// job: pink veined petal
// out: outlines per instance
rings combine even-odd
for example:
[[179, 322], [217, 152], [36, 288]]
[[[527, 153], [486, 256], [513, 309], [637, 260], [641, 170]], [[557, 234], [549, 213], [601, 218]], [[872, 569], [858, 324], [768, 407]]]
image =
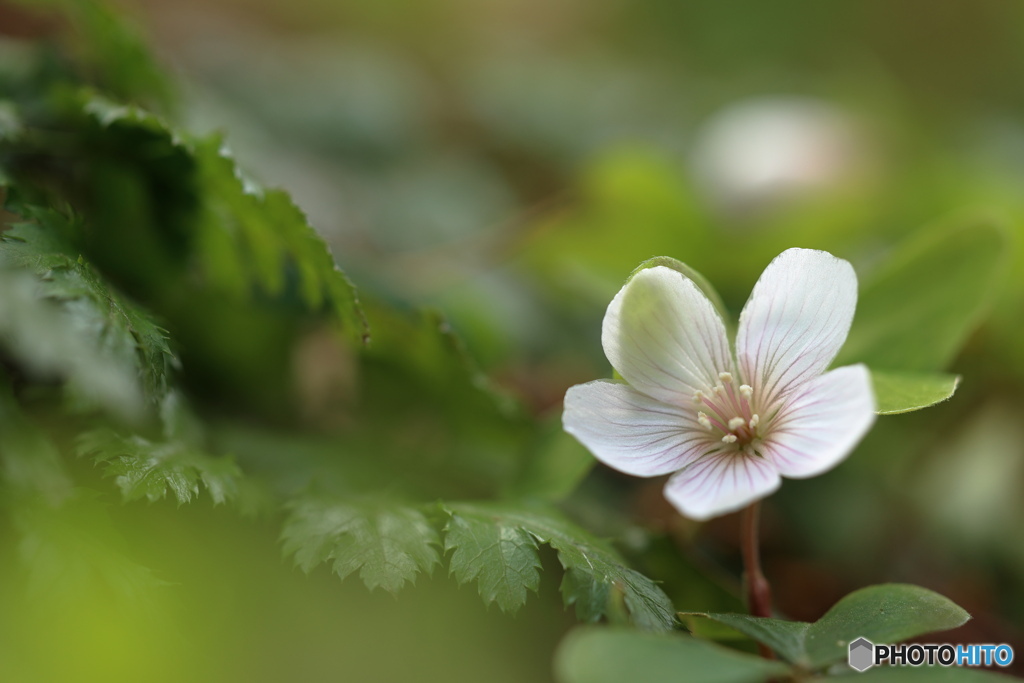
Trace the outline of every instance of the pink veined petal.
[[846, 339], [853, 317], [857, 299], [857, 278], [849, 263], [826, 252], [806, 249], [788, 249], [773, 260], [761, 275], [741, 314], [736, 342], [738, 363], [744, 380], [754, 388], [756, 398], [761, 405], [767, 405], [786, 392], [822, 373], [836, 356]]
[[678, 470], [709, 449], [713, 438], [694, 421], [691, 411], [657, 401], [622, 383], [605, 380], [599, 380], [570, 388], [566, 394], [563, 418], [564, 429], [582, 443], [604, 464], [630, 475], [647, 477], [661, 475]]
[[762, 446], [762, 452], [778, 469], [782, 475], [792, 478], [805, 478], [818, 475], [834, 467], [850, 453], [873, 424], [876, 416], [876, 404], [869, 372], [865, 365], [853, 365], [832, 370], [814, 379], [794, 392], [771, 425]]
[[607, 309], [602, 328], [602, 342], [607, 358], [622, 377], [635, 389], [663, 402], [688, 406], [697, 390], [708, 391], [716, 384], [720, 372], [734, 370], [723, 321], [707, 298], [693, 282], [680, 273], [664, 266], [658, 266], [640, 271], [619, 291]]
[[700, 521], [738, 510], [776, 490], [781, 482], [779, 474], [772, 463], [763, 458], [729, 449], [704, 456], [670, 478], [665, 487], [664, 494], [671, 504], [684, 516]]

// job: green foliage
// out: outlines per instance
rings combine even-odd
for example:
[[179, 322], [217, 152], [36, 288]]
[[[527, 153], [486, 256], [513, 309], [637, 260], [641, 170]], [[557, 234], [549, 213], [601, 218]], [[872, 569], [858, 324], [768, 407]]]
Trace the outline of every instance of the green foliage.
[[308, 572], [322, 562], [332, 562], [332, 570], [342, 579], [356, 571], [370, 590], [380, 587], [394, 594], [408, 582], [413, 583], [420, 572], [430, 572], [440, 559], [436, 548], [440, 543], [438, 534], [419, 510], [393, 501], [367, 498], [343, 502], [312, 498], [303, 498], [293, 503], [282, 533], [285, 554], [294, 555], [296, 565]]
[[[677, 634], [651, 634], [622, 629], [586, 627], [571, 632], [559, 647], [555, 660], [556, 677], [560, 683], [626, 683], [639, 680], [672, 683], [765, 683], [791, 679], [787, 676], [798, 675], [792, 680], [804, 680], [802, 676], [782, 663], [727, 649], [702, 640]], [[852, 674], [856, 679], [878, 683], [996, 683], [1020, 680], [991, 672], [961, 667], [878, 667], [861, 674]], [[841, 674], [835, 678], [845, 680]]]
[[576, 629], [563, 641], [556, 655], [556, 677], [560, 683], [626, 683], [632, 681], [662, 681], [667, 683], [763, 683], [788, 673], [789, 668], [785, 664], [730, 650], [698, 639], [678, 634], [654, 634], [616, 628], [589, 627]]
[[861, 589], [844, 597], [815, 623], [785, 621], [739, 614], [696, 614], [729, 626], [770, 647], [787, 660], [805, 669], [819, 669], [846, 659], [848, 644], [860, 636], [877, 643], [895, 643], [924, 634], [956, 628], [970, 619], [970, 615], [945, 597], [918, 586], [903, 584], [882, 584]]
[[872, 370], [871, 375], [877, 402], [877, 410], [879, 414], [897, 414], [929, 407], [951, 398], [956, 391], [960, 381], [960, 376], [937, 373], [909, 372], [895, 372]]
[[1005, 275], [1009, 254], [1008, 231], [998, 222], [980, 218], [956, 220], [943, 229], [922, 231], [904, 244], [878, 269], [862, 279], [856, 317], [847, 342], [836, 361], [836, 365], [862, 361], [874, 369], [907, 372], [941, 371], [948, 365], [978, 323]]
[[200, 185], [207, 199], [198, 236], [206, 276], [210, 283], [242, 299], [255, 284], [272, 296], [280, 296], [285, 292], [289, 277], [297, 280], [298, 294], [306, 307], [315, 312], [327, 308], [355, 343], [365, 342], [368, 331], [352, 284], [336, 264], [328, 248], [287, 193], [279, 190], [264, 191], [250, 179], [245, 178], [220, 139], [212, 138], [195, 143]]
[[[355, 421], [348, 447], [353, 452], [371, 453], [383, 476], [423, 500], [495, 497], [510, 490], [524, 475], [530, 448], [536, 445], [538, 428], [512, 396], [502, 391], [475, 365], [458, 336], [442, 316], [435, 312], [406, 312], [368, 301], [367, 311], [374, 330], [373, 342], [363, 354], [360, 369], [360, 398], [353, 414]], [[395, 423], [405, 424], [405, 430], [394, 430]]]
[[151, 138], [150, 146], [155, 144], [188, 158], [187, 168], [194, 176], [174, 180], [193, 184], [198, 196], [197, 221], [188, 228], [194, 235], [197, 257], [206, 285], [237, 300], [248, 298], [254, 286], [273, 298], [286, 295], [291, 280], [303, 305], [310, 311], [328, 310], [354, 342], [363, 342], [367, 331], [353, 286], [337, 266], [326, 245], [287, 194], [280, 191], [266, 191], [242, 174], [219, 137], [195, 141], [174, 130], [158, 117], [138, 107], [117, 103], [94, 94], [83, 101], [82, 110], [100, 126], [101, 135], [110, 139], [110, 144], [140, 136]]
[[[477, 579], [484, 601], [498, 600], [503, 609], [514, 609], [522, 603], [527, 589], [536, 590], [535, 568], [541, 566], [536, 551], [536, 542], [546, 543], [556, 550], [565, 573], [561, 586], [564, 604], [574, 606], [578, 617], [583, 621], [594, 622], [604, 616], [617, 617], [624, 606], [630, 621], [643, 630], [669, 630], [674, 624], [674, 610], [670, 600], [654, 582], [627, 566], [614, 549], [571, 522], [554, 509], [538, 505], [456, 503], [444, 505], [452, 520], [448, 525], [445, 547], [458, 549], [452, 559], [452, 571], [460, 582]], [[468, 565], [471, 559], [480, 563], [475, 573]]]
[[113, 365], [134, 370], [151, 402], [160, 400], [168, 390], [170, 372], [177, 365], [166, 331], [157, 325], [149, 314], [106, 282], [63, 238], [80, 229], [79, 218], [66, 216], [54, 210], [31, 206], [18, 207], [31, 222], [18, 223], [0, 236], [0, 265], [33, 273], [39, 278], [38, 291], [48, 299], [58, 303], [78, 332], [79, 341], [89, 339]]
[[16, 3], [40, 12], [48, 12], [68, 22], [74, 29], [67, 32], [65, 38], [74, 52], [74, 61], [68, 66], [75, 72], [75, 76], [103, 89], [120, 98], [162, 108], [171, 108], [173, 88], [163, 70], [155, 61], [145, 43], [131, 26], [111, 8], [104, 3], [93, 0], [15, 0]]
[[80, 456], [90, 455], [105, 466], [104, 475], [115, 479], [126, 502], [145, 498], [151, 501], [162, 500], [170, 491], [180, 504], [189, 503], [200, 494], [200, 483], [206, 488], [216, 505], [232, 499], [237, 495], [241, 472], [235, 463], [227, 458], [215, 458], [182, 442], [152, 442], [139, 436], [126, 437], [105, 429], [85, 433], [79, 438], [78, 451]]
[[126, 337], [105, 334], [108, 318], [100, 313], [88, 299], [78, 298], [59, 302], [48, 299], [40, 282], [29, 273], [0, 269], [0, 290], [5, 293], [0, 299], [0, 343], [32, 376], [48, 380], [57, 379], [65, 381], [71, 398], [86, 405], [100, 405], [124, 417], [139, 418], [142, 395], [132, 346]]
[[918, 586], [902, 584], [884, 584], [861, 589], [844, 597], [821, 618], [808, 628], [806, 640], [806, 652], [812, 667], [846, 659], [848, 642], [860, 636], [879, 643], [894, 643], [924, 634], [956, 628], [971, 618], [967, 612], [943, 596]]
[[857, 680], [869, 683], [1008, 683], [1020, 679], [999, 674], [994, 672], [963, 667], [920, 666], [922, 667], [876, 667], [857, 676]]
[[483, 515], [470, 513], [452, 514], [445, 528], [445, 552], [453, 551], [450, 559], [449, 572], [459, 583], [478, 582], [479, 592], [485, 603], [496, 602], [503, 612], [514, 612], [525, 603], [528, 590], [536, 592], [539, 588], [541, 563], [538, 555], [536, 538], [522, 527]]

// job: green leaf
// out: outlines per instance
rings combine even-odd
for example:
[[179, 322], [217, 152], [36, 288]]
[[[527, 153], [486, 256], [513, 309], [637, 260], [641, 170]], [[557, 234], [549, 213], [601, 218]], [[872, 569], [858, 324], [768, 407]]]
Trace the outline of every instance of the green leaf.
[[946, 228], [923, 230], [903, 245], [876, 271], [862, 280], [856, 316], [847, 341], [835, 365], [863, 362], [873, 369], [912, 372], [941, 371], [950, 363], [979, 322], [1006, 271], [1010, 252], [1007, 233], [1001, 224], [987, 219], [959, 220]]
[[178, 179], [180, 185], [194, 183], [199, 202], [198, 216], [193, 216], [188, 228], [193, 231], [204, 283], [237, 299], [249, 300], [254, 288], [276, 297], [285, 295], [291, 287], [309, 310], [329, 312], [353, 342], [363, 343], [368, 335], [367, 326], [353, 285], [336, 264], [326, 244], [287, 194], [278, 190], [264, 190], [240, 171], [221, 138], [191, 140], [174, 130], [158, 117], [136, 106], [121, 104], [96, 95], [85, 96], [82, 108], [111, 137], [137, 131], [151, 137], [166, 148], [184, 156], [189, 163], [188, 171], [196, 178]]
[[955, 666], [951, 667], [932, 666], [910, 667], [886, 667], [874, 668], [856, 676], [855, 681], [870, 683], [1009, 683], [1022, 680], [1018, 678], [987, 671]]
[[846, 596], [835, 605], [820, 619], [812, 624], [736, 614], [703, 614], [708, 618], [731, 627], [770, 647], [787, 660], [807, 669], [818, 669], [846, 659], [848, 643], [862, 636], [875, 643], [896, 643], [924, 634], [956, 628], [968, 620], [970, 615], [945, 597], [921, 587], [907, 584], [882, 584], [861, 589]]
[[503, 612], [514, 612], [525, 603], [528, 590], [536, 592], [539, 587], [541, 565], [538, 553], [536, 540], [530, 533], [515, 525], [506, 524], [483, 515], [468, 512], [464, 514], [452, 513], [445, 527], [445, 551], [453, 550], [448, 571], [460, 584], [477, 580], [480, 594], [486, 604], [496, 602]]
[[897, 372], [872, 370], [871, 375], [877, 402], [877, 412], [882, 415], [905, 413], [931, 406], [951, 398], [957, 389], [960, 381], [960, 376], [930, 372]]
[[810, 623], [758, 617], [744, 614], [728, 613], [683, 613], [682, 617], [693, 619], [703, 618], [729, 627], [769, 647], [780, 656], [789, 662], [808, 665], [805, 650], [806, 631], [811, 627]]
[[574, 630], [561, 643], [555, 657], [556, 679], [561, 683], [632, 683], [636, 681], [667, 683], [759, 683], [787, 674], [790, 668], [782, 663], [727, 649], [702, 640], [678, 634], [654, 634], [616, 628], [585, 627]]
[[31, 375], [64, 380], [69, 394], [87, 405], [100, 405], [123, 417], [139, 418], [142, 401], [141, 387], [132, 365], [124, 363], [124, 339], [105, 335], [102, 320], [97, 320], [97, 310], [86, 301], [75, 298], [60, 302], [47, 298], [45, 285], [28, 272], [6, 270], [0, 266], [0, 343]]
[[436, 547], [439, 543], [438, 535], [420, 510], [390, 501], [363, 499], [342, 502], [311, 498], [305, 498], [293, 503], [282, 533], [285, 554], [294, 555], [296, 564], [307, 572], [322, 562], [332, 562], [332, 569], [342, 580], [357, 570], [365, 585], [372, 590], [379, 587], [393, 594], [401, 589], [407, 581], [412, 583], [420, 572], [430, 572], [439, 559]]
[[15, 0], [35, 10], [51, 8], [64, 16], [57, 19], [42, 19], [58, 26], [74, 27], [62, 36], [63, 49], [74, 54], [77, 78], [85, 78], [95, 85], [124, 99], [134, 101], [144, 100], [151, 105], [170, 107], [173, 89], [164, 71], [156, 62], [136, 30], [106, 3], [95, 0]]
[[144, 498], [154, 501], [164, 498], [169, 490], [180, 504], [188, 503], [200, 494], [200, 483], [207, 489], [215, 504], [223, 503], [235, 497], [241, 472], [233, 461], [227, 458], [214, 458], [182, 442], [169, 442], [155, 443], [138, 436], [125, 437], [105, 429], [84, 433], [79, 439], [78, 452], [79, 456], [90, 455], [105, 465], [105, 475], [114, 478], [126, 502]]
[[[565, 571], [561, 589], [566, 606], [573, 605], [579, 618], [592, 623], [604, 616], [615, 616], [620, 602], [624, 605], [632, 622], [640, 628], [647, 630], [670, 630], [674, 624], [674, 611], [670, 600], [653, 581], [625, 565], [624, 560], [607, 544], [571, 522], [553, 508], [531, 504], [459, 503], [444, 506], [450, 515], [470, 518], [504, 529], [517, 529], [554, 548]], [[489, 553], [486, 558], [489, 563], [487, 573], [499, 576], [502, 572], [516, 571], [519, 566], [502, 564], [506, 556], [520, 559], [518, 555]]]
[[100, 348], [122, 366], [134, 369], [151, 401], [156, 402], [167, 393], [172, 369], [179, 363], [171, 349], [167, 332], [153, 321], [152, 316], [109, 284], [60, 237], [80, 229], [74, 216], [68, 217], [54, 210], [31, 206], [20, 207], [33, 222], [20, 222], [0, 237], [0, 265], [28, 270], [40, 278], [39, 291], [76, 317], [81, 333], [89, 335]]
[[[361, 392], [351, 434], [361, 442], [357, 447], [349, 438], [349, 452], [365, 446], [377, 466], [382, 467], [388, 482], [403, 481], [404, 490], [425, 500], [490, 499], [509, 492], [527, 466], [538, 436], [536, 423], [515, 399], [495, 385], [474, 363], [463, 343], [444, 318], [430, 311], [407, 314], [375, 301], [366, 302], [374, 332], [372, 344], [362, 352], [359, 373]], [[416, 448], [409, 448], [410, 434], [416, 434]], [[396, 429], [397, 424], [407, 425], [409, 431]]]
[[297, 276], [299, 296], [311, 311], [329, 310], [354, 342], [363, 343], [368, 339], [367, 325], [353, 285], [337, 265], [328, 247], [287, 193], [277, 190], [264, 190], [243, 175], [221, 140], [214, 138], [195, 144], [195, 151], [201, 185], [208, 201], [200, 234], [207, 278], [241, 297], [254, 283], [271, 295], [282, 295], [288, 282], [286, 276], [292, 272]]
[[847, 644], [860, 636], [876, 643], [896, 643], [924, 634], [956, 628], [969, 620], [971, 615], [950, 600], [928, 589], [908, 584], [882, 584], [861, 589], [844, 597], [807, 630], [806, 650], [811, 666], [818, 667], [847, 659]]

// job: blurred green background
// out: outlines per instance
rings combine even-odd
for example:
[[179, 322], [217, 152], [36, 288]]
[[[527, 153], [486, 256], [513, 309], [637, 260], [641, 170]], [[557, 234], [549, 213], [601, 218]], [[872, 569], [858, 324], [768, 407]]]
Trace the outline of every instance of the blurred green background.
[[[945, 641], [1009, 643], [1024, 653], [1024, 5], [1004, 0], [122, 0], [119, 6], [173, 75], [179, 103], [171, 109], [193, 131], [223, 131], [240, 165], [266, 186], [286, 188], [329, 244], [374, 317], [422, 306], [442, 312], [473, 358], [501, 389], [523, 403], [523, 421], [544, 426], [543, 455], [575, 447], [557, 436], [562, 396], [569, 385], [611, 375], [600, 346], [600, 321], [609, 300], [642, 260], [670, 255], [703, 272], [736, 315], [763, 267], [790, 246], [826, 249], [852, 262], [863, 280], [907, 238], [928, 239], [941, 225], [985, 215], [1007, 227], [1002, 269], [980, 308], [972, 309], [948, 371], [964, 375], [949, 403], [908, 415], [884, 416], [850, 459], [827, 476], [786, 483], [764, 508], [764, 568], [787, 617], [814, 620], [843, 594], [871, 582], [906, 581], [949, 596], [976, 617]], [[544, 554], [540, 592], [516, 616], [485, 607], [470, 586], [457, 586], [441, 566], [395, 596], [333, 577], [325, 566], [304, 575], [280, 557], [280, 523], [274, 511], [243, 517], [205, 497], [178, 507], [173, 500], [117, 504], [116, 491], [85, 459], [67, 458], [74, 477], [101, 492], [80, 511], [50, 520], [46, 509], [6, 516], [0, 524], [0, 670], [7, 681], [549, 681], [551, 653], [575, 620], [557, 593], [560, 569], [553, 553]], [[660, 496], [660, 485], [592, 469], [563, 505], [597, 534], [616, 539], [637, 567], [662, 584], [678, 610], [738, 610], [738, 522], [732, 515], [698, 526], [676, 516]], [[224, 427], [219, 442], [247, 471], [271, 472], [292, 457], [314, 461], [316, 448], [330, 449], [352, 369], [318, 345], [315, 335], [296, 354], [304, 402], [294, 411], [329, 444], [294, 454], [255, 430]], [[245, 403], [249, 428], [276, 412], [273, 376], [205, 375], [185, 381], [214, 424]], [[15, 70], [28, 45], [82, 29], [0, 3], [0, 59]], [[392, 449], [414, 451], [430, 429], [404, 417], [403, 392], [382, 372], [369, 400], [368, 430], [395, 431]], [[488, 483], [463, 486], [439, 465], [425, 498], [489, 493]], [[57, 567], [64, 591], [17, 562]], [[383, 330], [374, 342], [384, 355], [390, 345], [421, 343]], [[69, 542], [51, 547], [33, 540], [34, 529]], [[467, 448], [488, 442], [485, 433], [454, 437]], [[378, 445], [341, 441], [373, 460]], [[104, 576], [75, 558], [98, 556]], [[483, 480], [510, 464], [496, 455]], [[145, 301], [145, 288], [118, 282]]]

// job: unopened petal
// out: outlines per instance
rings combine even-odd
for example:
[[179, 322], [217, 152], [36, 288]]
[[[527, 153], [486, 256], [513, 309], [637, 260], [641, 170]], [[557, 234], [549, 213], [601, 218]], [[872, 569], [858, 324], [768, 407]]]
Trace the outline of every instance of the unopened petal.
[[876, 405], [869, 372], [865, 365], [852, 365], [829, 371], [796, 390], [771, 426], [763, 447], [763, 455], [774, 463], [782, 475], [792, 478], [805, 478], [818, 475], [834, 467], [852, 451], [873, 424], [876, 416]]
[[671, 504], [684, 516], [700, 521], [738, 510], [776, 490], [780, 484], [780, 476], [772, 463], [763, 458], [728, 449], [704, 456], [670, 478], [665, 487], [664, 494]]
[[636, 476], [655, 476], [679, 470], [709, 448], [710, 436], [694, 419], [693, 411], [659, 402], [622, 383], [600, 380], [570, 388], [566, 395], [563, 419], [564, 429], [590, 450], [600, 461], [617, 470]]
[[774, 259], [763, 272], [741, 314], [737, 337], [737, 360], [745, 381], [753, 386], [760, 403], [765, 404], [822, 373], [836, 356], [846, 339], [853, 317], [857, 299], [857, 278], [849, 263], [826, 252], [806, 249], [788, 249]]
[[609, 306], [603, 323], [602, 342], [606, 355], [613, 366], [632, 387], [658, 400], [679, 405], [688, 405], [697, 391], [708, 391], [717, 383], [719, 373], [732, 370], [733, 366], [724, 324], [714, 307], [694, 283], [679, 272], [659, 265], [637, 273], [619, 292]]

